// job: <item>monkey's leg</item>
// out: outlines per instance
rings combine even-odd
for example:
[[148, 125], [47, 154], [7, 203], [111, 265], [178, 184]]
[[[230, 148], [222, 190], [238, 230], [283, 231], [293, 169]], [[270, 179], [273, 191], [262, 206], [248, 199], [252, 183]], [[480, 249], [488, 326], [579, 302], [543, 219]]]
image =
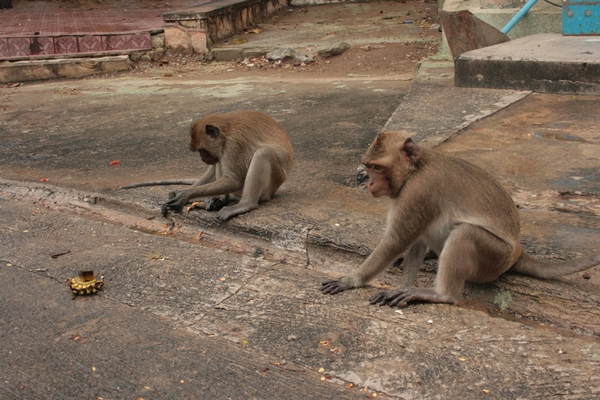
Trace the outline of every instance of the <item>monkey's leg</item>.
[[230, 218], [250, 211], [258, 208], [259, 201], [268, 200], [277, 189], [284, 181], [286, 177], [281, 178], [283, 172], [278, 159], [273, 151], [267, 148], [260, 148], [254, 154], [247, 173], [243, 189], [242, 196], [238, 204], [229, 206], [223, 208], [217, 213], [217, 217], [221, 220], [226, 220]]
[[[205, 206], [206, 211], [219, 211], [229, 203], [229, 194], [217, 197], [208, 198], [204, 200]], [[219, 179], [223, 176], [222, 164], [219, 162], [213, 167], [214, 171], [213, 176], [215, 181]]]
[[[423, 241], [419, 241], [412, 245], [406, 254], [403, 263], [402, 282], [400, 288], [405, 288], [413, 286], [420, 267], [423, 263], [427, 252], [427, 246]], [[369, 300], [371, 304], [376, 304], [385, 305], [392, 291], [383, 291], [371, 296]]]
[[488, 282], [494, 280], [510, 267], [510, 258], [513, 251], [507, 243], [482, 228], [468, 224], [463, 224], [453, 230], [446, 241], [440, 255], [437, 275], [434, 284], [434, 288], [417, 288], [413, 286], [400, 288], [387, 292], [376, 294], [370, 300], [371, 304], [395, 306], [414, 301], [453, 304], [461, 295], [466, 281], [481, 282]]
[[425, 243], [421, 241], [414, 243], [406, 255], [403, 262], [402, 285], [400, 286], [406, 287], [414, 285], [419, 269], [423, 264], [427, 250], [427, 247]]

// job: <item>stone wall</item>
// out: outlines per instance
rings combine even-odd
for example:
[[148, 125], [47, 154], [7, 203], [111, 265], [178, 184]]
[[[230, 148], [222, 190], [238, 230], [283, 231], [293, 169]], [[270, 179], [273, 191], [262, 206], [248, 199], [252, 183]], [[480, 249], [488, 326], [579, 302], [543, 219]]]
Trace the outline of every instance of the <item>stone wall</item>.
[[242, 32], [246, 29], [269, 17], [281, 9], [288, 6], [288, 0], [220, 0], [175, 12], [168, 13], [163, 16], [166, 47], [173, 49], [180, 49], [190, 53], [198, 53], [203, 54], [208, 53], [216, 42]]

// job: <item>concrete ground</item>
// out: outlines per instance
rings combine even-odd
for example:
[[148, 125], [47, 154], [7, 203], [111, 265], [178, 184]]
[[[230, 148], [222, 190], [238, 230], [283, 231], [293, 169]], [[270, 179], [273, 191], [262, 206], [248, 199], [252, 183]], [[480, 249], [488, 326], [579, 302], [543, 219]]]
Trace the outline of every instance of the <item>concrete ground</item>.
[[[401, 398], [592, 398], [600, 394], [600, 325], [599, 268], [548, 282], [510, 274], [489, 285], [469, 285], [457, 306], [416, 304], [399, 309], [369, 306], [367, 299], [378, 288], [395, 286], [401, 269], [391, 268], [366, 288], [326, 297], [319, 292], [320, 282], [355, 269], [381, 238], [387, 206], [359, 187], [355, 177], [361, 155], [378, 132], [391, 129], [413, 135], [420, 144], [473, 161], [497, 177], [520, 206], [524, 247], [539, 258], [570, 258], [595, 252], [600, 246], [600, 189], [597, 97], [541, 94], [504, 90], [454, 88], [452, 67], [445, 61], [407, 64], [377, 64], [377, 52], [353, 50], [313, 69], [297, 66], [258, 69], [235, 63], [190, 64], [190, 58], [173, 58], [168, 65], [147, 64], [130, 73], [79, 80], [67, 80], [0, 87], [0, 212], [0, 333], [0, 398], [9, 398], [351, 398], [380, 397]], [[169, 188], [118, 189], [121, 185], [138, 181], [201, 175], [204, 167], [187, 148], [189, 124], [202, 115], [246, 108], [267, 111], [289, 131], [297, 160], [292, 174], [274, 199], [252, 212], [221, 223], [209, 212], [195, 210], [163, 219], [158, 212]], [[65, 281], [88, 267], [106, 282], [100, 295], [73, 299]], [[431, 285], [435, 271], [434, 259], [421, 272], [418, 285]], [[365, 61], [373, 67], [366, 75], [336, 66], [357, 67]], [[367, 37], [346, 37], [366, 45]]]

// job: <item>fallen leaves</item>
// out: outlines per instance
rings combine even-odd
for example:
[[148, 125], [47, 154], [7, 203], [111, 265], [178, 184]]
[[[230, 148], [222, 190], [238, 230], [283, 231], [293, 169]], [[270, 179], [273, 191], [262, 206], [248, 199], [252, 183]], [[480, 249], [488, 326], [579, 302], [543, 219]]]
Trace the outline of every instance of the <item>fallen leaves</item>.
[[198, 201], [200, 202], [194, 202], [189, 206], [186, 209], [187, 212], [189, 212], [194, 209], [197, 208], [203, 208], [205, 207], [205, 203], [202, 201]]

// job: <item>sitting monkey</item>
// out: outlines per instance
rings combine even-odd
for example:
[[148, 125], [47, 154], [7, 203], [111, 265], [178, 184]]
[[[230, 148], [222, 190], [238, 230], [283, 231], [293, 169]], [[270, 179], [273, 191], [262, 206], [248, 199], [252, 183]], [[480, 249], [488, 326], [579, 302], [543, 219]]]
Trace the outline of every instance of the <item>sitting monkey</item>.
[[[520, 244], [520, 222], [517, 208], [506, 190], [491, 176], [480, 168], [463, 160], [431, 150], [419, 148], [412, 140], [393, 133], [383, 133], [376, 138], [362, 159], [369, 176], [368, 188], [374, 197], [387, 196], [394, 200], [388, 214], [385, 233], [373, 252], [353, 275], [322, 283], [322, 293], [333, 294], [363, 286], [396, 260], [405, 251], [402, 285], [397, 289], [372, 295], [370, 304], [397, 306], [413, 301], [453, 304], [461, 295], [466, 281], [483, 283], [492, 281], [508, 270], [541, 278], [552, 278], [581, 271], [600, 264], [600, 253], [568, 261], [550, 262], [540, 261], [525, 253]], [[428, 249], [433, 250], [439, 257], [438, 269], [433, 288], [419, 288], [412, 286]]]
[[[191, 127], [190, 150], [198, 152], [203, 162], [210, 166], [205, 174], [198, 180], [174, 180], [147, 182], [124, 186], [123, 189], [144, 186], [179, 184], [192, 184], [191, 188], [170, 193], [168, 201], [160, 208], [164, 217], [169, 211], [180, 212], [188, 202], [204, 199], [207, 209], [220, 209], [217, 213], [217, 218], [224, 220], [257, 208], [259, 202], [270, 199], [287, 178], [293, 165], [293, 151], [287, 132], [273, 119], [264, 113], [255, 111], [239, 111], [217, 115], [208, 115], [197, 121]], [[229, 201], [229, 194], [240, 196], [240, 201], [236, 204], [223, 207]]]

